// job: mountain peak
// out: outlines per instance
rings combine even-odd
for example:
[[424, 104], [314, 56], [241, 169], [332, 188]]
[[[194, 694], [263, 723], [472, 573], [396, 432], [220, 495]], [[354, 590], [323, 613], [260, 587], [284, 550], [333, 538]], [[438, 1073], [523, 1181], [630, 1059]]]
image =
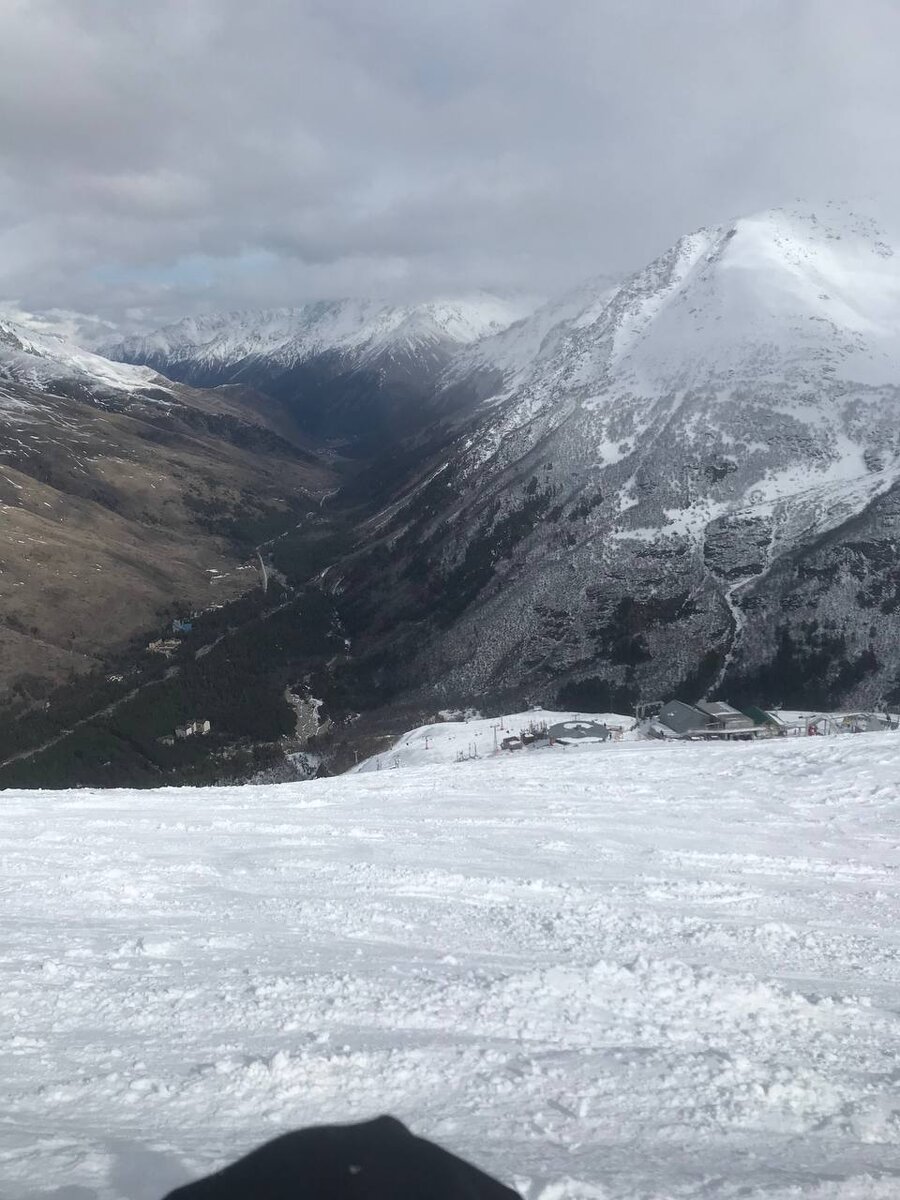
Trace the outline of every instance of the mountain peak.
[[[791, 371], [819, 371], [824, 364], [839, 377], [858, 383], [876, 384], [895, 381], [900, 373], [900, 261], [874, 221], [840, 206], [828, 206], [821, 215], [810, 209], [774, 209], [691, 235], [673, 249], [674, 264], [665, 282], [659, 280], [659, 260], [624, 287], [622, 300], [631, 301], [649, 289], [650, 323], [643, 329], [622, 321], [614, 352], [618, 358], [632, 357], [636, 377], [655, 389], [678, 378], [686, 385], [730, 373], [745, 377], [782, 371], [786, 363]], [[637, 304], [647, 316], [647, 304]]]
[[500, 372], [499, 396], [527, 386], [531, 398], [613, 388], [649, 399], [674, 390], [708, 386], [721, 393], [765, 379], [775, 382], [785, 376], [815, 380], [822, 374], [867, 386], [894, 382], [900, 377], [900, 259], [875, 221], [841, 204], [777, 208], [686, 234], [645, 268], [618, 282], [600, 280], [538, 310], [529, 319], [478, 345], [451, 368], [454, 381], [470, 372], [488, 369]]

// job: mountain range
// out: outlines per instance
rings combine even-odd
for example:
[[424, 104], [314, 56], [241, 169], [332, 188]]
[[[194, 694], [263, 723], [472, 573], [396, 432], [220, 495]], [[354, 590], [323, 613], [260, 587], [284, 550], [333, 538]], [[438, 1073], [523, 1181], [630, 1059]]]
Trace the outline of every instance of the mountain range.
[[[86, 534], [123, 520], [140, 547], [153, 538], [171, 549], [153, 557], [154, 583], [124, 589], [146, 598], [130, 608], [135, 629], [176, 592], [198, 601], [197, 573], [236, 571], [264, 538], [235, 541], [234, 524], [250, 515], [283, 535], [270, 551], [286, 579], [323, 593], [349, 645], [328, 667], [350, 687], [346, 707], [552, 700], [603, 710], [673, 694], [721, 693], [735, 701], [868, 705], [899, 696], [900, 570], [900, 256], [874, 222], [839, 205], [778, 209], [687, 235], [647, 267], [621, 280], [600, 276], [548, 304], [483, 295], [405, 307], [354, 300], [185, 320], [154, 333], [102, 344], [94, 355], [8, 322], [0, 326], [0, 432], [8, 554], [19, 575], [3, 570], [7, 637], [52, 573], [68, 554], [51, 539], [39, 569], [27, 539], [46, 535], [47, 506], [66, 522], [77, 509]], [[78, 612], [86, 577], [78, 571], [54, 601], [57, 613]], [[311, 556], [302, 514], [315, 511], [316, 550]], [[126, 571], [106, 558], [94, 575]]]
[[457, 352], [503, 329], [531, 312], [536, 303], [526, 298], [506, 299], [484, 293], [468, 297], [401, 306], [368, 300], [344, 300], [278, 309], [189, 318], [149, 334], [101, 344], [101, 352], [121, 362], [151, 367], [174, 379], [198, 386], [242, 384], [262, 389], [306, 435], [375, 453], [388, 442], [404, 437], [417, 422], [419, 408]]

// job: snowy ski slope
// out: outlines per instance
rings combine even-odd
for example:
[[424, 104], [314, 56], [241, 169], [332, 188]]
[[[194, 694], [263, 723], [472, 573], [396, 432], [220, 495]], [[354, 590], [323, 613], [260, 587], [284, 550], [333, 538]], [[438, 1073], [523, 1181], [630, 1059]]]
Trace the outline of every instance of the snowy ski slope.
[[524, 753], [276, 787], [56, 793], [3, 793], [0, 805], [0, 1194], [7, 1200], [153, 1200], [178, 1183], [291, 1126], [391, 1112], [539, 1200], [885, 1200], [900, 1194], [900, 733], [721, 746], [620, 743], [566, 753]]
[[[532, 727], [545, 725], [549, 728], [569, 722], [589, 721], [604, 724], [619, 737], [631, 736], [635, 721], [633, 716], [609, 713], [603, 714], [551, 710], [535, 707], [527, 711], [490, 718], [484, 718], [473, 713], [462, 720], [446, 720], [413, 729], [400, 737], [386, 750], [362, 762], [354, 769], [360, 773], [402, 767], [457, 763], [458, 759], [473, 760], [495, 754], [505, 738], [518, 735]], [[554, 749], [557, 754], [586, 749], [589, 743], [581, 745], [550, 747], [542, 744], [540, 753]]]

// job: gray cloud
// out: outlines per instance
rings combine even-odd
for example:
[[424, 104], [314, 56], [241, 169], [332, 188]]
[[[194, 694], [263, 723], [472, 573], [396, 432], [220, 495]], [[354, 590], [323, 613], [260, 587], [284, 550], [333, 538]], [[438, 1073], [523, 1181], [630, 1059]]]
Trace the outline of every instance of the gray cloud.
[[852, 198], [892, 224], [900, 211], [894, 137], [900, 109], [900, 81], [891, 58], [900, 40], [900, 6], [889, 0], [635, 0], [226, 0], [5, 0], [0, 18], [0, 295], [29, 308], [93, 311], [105, 319], [157, 322], [193, 309], [285, 303], [344, 293], [423, 294], [481, 286], [551, 292], [591, 274], [639, 266], [685, 230], [802, 196]]

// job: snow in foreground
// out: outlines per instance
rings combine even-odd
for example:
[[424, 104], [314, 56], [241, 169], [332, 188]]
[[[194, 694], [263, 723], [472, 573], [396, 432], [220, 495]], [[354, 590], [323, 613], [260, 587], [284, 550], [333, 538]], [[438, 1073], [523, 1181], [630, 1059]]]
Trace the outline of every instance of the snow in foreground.
[[719, 1197], [888, 1198], [900, 1194], [900, 794], [900, 733], [732, 746], [618, 744], [566, 754], [522, 754], [277, 787], [138, 792], [4, 793], [0, 798], [0, 1192], [5, 1200], [156, 1200], [166, 1189], [291, 1126], [391, 1112], [520, 1189], [527, 1200]]

